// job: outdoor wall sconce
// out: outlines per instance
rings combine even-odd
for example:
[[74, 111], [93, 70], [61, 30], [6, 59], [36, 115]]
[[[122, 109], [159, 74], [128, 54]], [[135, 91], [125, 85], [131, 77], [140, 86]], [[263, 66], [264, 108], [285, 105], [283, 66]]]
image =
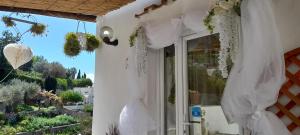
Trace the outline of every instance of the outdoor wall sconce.
[[111, 41], [114, 36], [114, 33], [112, 28], [108, 26], [103, 26], [100, 31], [100, 37], [102, 38], [103, 42], [105, 42], [107, 45], [118, 46], [118, 39], [116, 39], [112, 41]]

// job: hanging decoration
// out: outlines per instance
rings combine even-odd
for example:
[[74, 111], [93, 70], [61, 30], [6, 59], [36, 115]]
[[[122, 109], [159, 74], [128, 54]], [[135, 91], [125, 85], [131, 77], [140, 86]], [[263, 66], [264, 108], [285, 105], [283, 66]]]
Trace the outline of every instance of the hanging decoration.
[[[20, 17], [23, 19], [17, 18], [12, 17], [13, 14], [12, 14], [9, 16], [3, 16], [2, 19], [3, 23], [7, 26], [5, 27], [11, 27], [15, 29], [16, 30], [18, 30], [16, 22], [26, 23], [27, 24], [31, 25], [31, 27], [26, 31], [21, 35], [23, 35], [29, 32], [34, 36], [43, 36], [46, 32], [46, 25], [42, 24], [43, 23], [38, 23], [34, 17], [29, 14], [27, 15], [22, 15], [18, 13], [16, 13], [16, 16]], [[20, 31], [16, 32], [19, 33], [19, 32]], [[27, 19], [24, 19], [25, 18]], [[30, 19], [32, 20], [29, 20]]]
[[65, 36], [65, 41], [66, 39], [64, 46], [64, 53], [68, 56], [73, 57], [79, 55], [80, 51], [81, 53], [81, 48], [80, 43], [76, 34], [76, 33], [71, 32], [69, 33]]
[[146, 36], [144, 28], [140, 27], [136, 32], [137, 32], [136, 43], [135, 47], [136, 51], [135, 57], [137, 65], [136, 63], [136, 67], [138, 75], [139, 76], [144, 73], [145, 75], [146, 71], [146, 67], [147, 55], [147, 48], [148, 50], [147, 45], [149, 44], [148, 41], [147, 36]]
[[13, 44], [9, 44], [4, 47], [3, 51], [4, 55], [8, 62], [12, 65], [13, 69], [17, 69], [21, 66], [25, 64], [31, 60], [33, 56], [32, 50], [28, 47], [27, 46], [15, 43]]
[[240, 10], [240, 8], [241, 0], [211, 0], [212, 4], [211, 4], [212, 6], [208, 12], [207, 16], [203, 19], [204, 24], [212, 34], [215, 28], [214, 20], [214, 16], [217, 16], [227, 14], [225, 13], [234, 11], [239, 17], [241, 15]]
[[4, 55], [7, 60], [11, 65], [13, 68], [0, 82], [3, 82], [12, 72], [12, 71], [17, 69], [21, 66], [27, 63], [32, 59], [33, 55], [32, 51], [29, 47], [16, 43], [12, 43], [14, 44], [9, 44], [4, 47], [3, 52]]
[[230, 63], [235, 62], [236, 56], [239, 47], [239, 43], [240, 19], [240, 0], [214, 0], [212, 6], [211, 10], [208, 13], [204, 20], [203, 19], [204, 24], [211, 33], [214, 33], [215, 28], [219, 31], [221, 45], [220, 49], [218, 61], [219, 65], [219, 69], [222, 73], [222, 76], [227, 79], [229, 70]]
[[84, 50], [88, 52], [92, 52], [96, 49], [102, 44], [101, 40], [94, 35], [87, 33], [86, 30], [85, 24], [83, 21], [84, 31], [85, 32], [80, 32], [78, 31], [80, 23], [80, 21], [78, 21], [76, 33], [75, 32], [71, 32], [67, 33], [65, 37], [64, 52], [67, 56], [72, 57], [74, 57], [80, 54], [81, 51]]

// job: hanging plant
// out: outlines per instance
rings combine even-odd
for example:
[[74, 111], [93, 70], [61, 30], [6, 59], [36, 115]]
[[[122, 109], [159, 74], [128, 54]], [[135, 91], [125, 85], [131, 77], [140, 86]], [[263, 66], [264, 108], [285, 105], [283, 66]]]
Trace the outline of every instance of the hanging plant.
[[2, 20], [6, 26], [7, 27], [11, 27], [16, 26], [16, 24], [11, 18], [7, 16], [4, 16], [3, 15]]
[[129, 39], [130, 47], [133, 47], [135, 45], [136, 39], [138, 35], [138, 30], [142, 27], [138, 27], [130, 36]]
[[100, 46], [101, 42], [95, 35], [90, 34], [86, 34], [86, 51], [91, 52], [93, 51]]
[[30, 29], [30, 32], [35, 36], [43, 35], [46, 29], [46, 26], [45, 25], [40, 23], [36, 23], [35, 25], [34, 23]]
[[80, 53], [81, 49], [80, 43], [76, 34], [72, 32], [71, 32], [67, 34], [65, 38], [66, 42], [65, 40], [64, 49], [64, 53], [68, 56], [72, 57], [76, 56]]
[[204, 25], [205, 25], [210, 32], [211, 33], [215, 32], [214, 31], [215, 25], [214, 27], [213, 17], [219, 15], [223, 15], [224, 13], [233, 11], [238, 15], [240, 16], [241, 14], [240, 8], [242, 0], [216, 0], [212, 7], [211, 8], [209, 12], [208, 10], [208, 14], [203, 20]]

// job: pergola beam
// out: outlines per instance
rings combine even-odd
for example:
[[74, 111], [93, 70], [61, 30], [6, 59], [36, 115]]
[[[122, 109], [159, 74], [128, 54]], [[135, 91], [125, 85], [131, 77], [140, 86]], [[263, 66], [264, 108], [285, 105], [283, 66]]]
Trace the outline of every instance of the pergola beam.
[[0, 6], [0, 11], [15, 12], [26, 13], [37, 14], [41, 15], [57, 17], [64, 18], [79, 20], [84, 21], [92, 22], [96, 22], [96, 16], [94, 15], [88, 15], [77, 13], [72, 13], [64, 12], [54, 11], [42, 10], [36, 9], [20, 8], [14, 7]]

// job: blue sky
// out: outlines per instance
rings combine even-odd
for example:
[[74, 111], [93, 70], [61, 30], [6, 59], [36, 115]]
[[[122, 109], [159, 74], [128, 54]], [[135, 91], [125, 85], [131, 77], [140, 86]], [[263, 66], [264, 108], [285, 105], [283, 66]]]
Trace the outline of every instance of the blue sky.
[[[79, 56], [72, 58], [66, 56], [63, 51], [64, 39], [65, 34], [69, 32], [76, 32], [77, 24], [77, 20], [75, 20], [60, 18], [50, 17], [46, 16], [34, 15], [37, 21], [46, 25], [47, 25], [47, 36], [41, 37], [35, 37], [28, 33], [23, 36], [21, 41], [24, 45], [28, 46], [32, 49], [35, 56], [43, 56], [50, 62], [57, 61], [64, 65], [66, 68], [73, 67], [81, 70], [81, 73], [85, 73], [89, 75], [87, 76], [93, 77], [95, 70], [95, 53], [89, 53], [82, 51]], [[96, 30], [96, 23], [90, 23], [86, 22], [86, 29], [88, 33], [95, 34]], [[17, 27], [21, 33], [24, 32], [30, 28], [30, 25], [22, 23], [17, 23]], [[1, 20], [0, 25], [0, 32], [7, 29]], [[8, 12], [0, 12], [0, 17], [11, 14]], [[84, 32], [84, 28], [82, 22], [79, 28], [79, 32]], [[20, 18], [19, 16], [15, 18]], [[8, 29], [12, 31], [12, 29]]]

